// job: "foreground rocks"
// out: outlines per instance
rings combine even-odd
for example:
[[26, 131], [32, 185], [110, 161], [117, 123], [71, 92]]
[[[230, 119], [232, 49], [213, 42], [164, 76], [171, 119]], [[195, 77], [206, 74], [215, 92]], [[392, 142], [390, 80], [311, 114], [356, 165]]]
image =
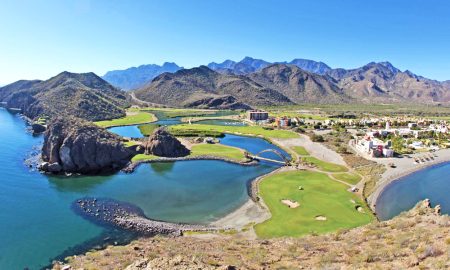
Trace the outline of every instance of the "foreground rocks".
[[297, 238], [281, 238], [265, 240], [251, 240], [243, 238], [242, 235], [219, 235], [212, 237], [143, 238], [124, 246], [111, 246], [104, 250], [88, 253], [81, 256], [71, 257], [70, 264], [75, 269], [86, 268], [93, 265], [97, 269], [117, 269], [119, 264], [121, 268], [134, 269], [449, 269], [450, 217], [438, 215], [426, 202], [421, 202], [413, 209], [389, 221], [375, 222], [358, 228], [317, 236], [308, 236]]
[[156, 156], [165, 157], [181, 157], [189, 155], [190, 151], [177, 139], [163, 128], [157, 128], [153, 133], [148, 139], [144, 145], [145, 149], [145, 154], [151, 154]]
[[69, 117], [57, 118], [49, 125], [44, 137], [44, 142], [42, 150], [42, 158], [43, 162], [40, 167], [41, 170], [53, 173], [59, 173], [63, 172], [88, 174], [119, 170], [127, 164], [133, 155], [133, 152], [125, 147], [122, 143], [119, 137], [95, 125], [81, 119]]
[[109, 199], [84, 198], [76, 201], [73, 205], [74, 211], [84, 217], [91, 221], [105, 225], [113, 226], [138, 233], [145, 236], [163, 235], [174, 236], [182, 236], [183, 231], [192, 230], [207, 230], [208, 228], [200, 225], [180, 224], [153, 220], [146, 218], [142, 210], [134, 205]]

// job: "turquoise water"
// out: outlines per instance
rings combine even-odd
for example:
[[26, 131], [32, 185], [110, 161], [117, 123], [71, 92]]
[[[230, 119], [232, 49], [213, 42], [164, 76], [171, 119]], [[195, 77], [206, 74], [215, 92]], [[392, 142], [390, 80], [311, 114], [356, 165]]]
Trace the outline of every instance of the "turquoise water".
[[[34, 137], [26, 132], [26, 124], [16, 115], [11, 114], [4, 109], [0, 109], [0, 168], [2, 174], [0, 178], [0, 238], [3, 242], [0, 246], [0, 269], [38, 269], [50, 264], [52, 259], [59, 256], [66, 256], [102, 243], [106, 236], [129, 236], [125, 233], [99, 226], [86, 220], [75, 214], [70, 208], [73, 201], [84, 196], [106, 197], [132, 203], [142, 208], [148, 217], [162, 220], [182, 222], [202, 223], [214, 220], [234, 210], [247, 200], [247, 185], [249, 181], [276, 168], [272, 163], [248, 167], [217, 161], [190, 161], [171, 163], [146, 164], [140, 167], [132, 174], [119, 173], [109, 176], [51, 177], [32, 171], [23, 164], [24, 159], [33, 147], [42, 143], [42, 137]], [[260, 140], [243, 137], [241, 142], [234, 136], [227, 136], [224, 141], [244, 147], [248, 144], [254, 149], [253, 140]], [[266, 142], [262, 139], [260, 148], [266, 147]]]
[[382, 220], [387, 220], [397, 215], [402, 212], [411, 209], [417, 202], [429, 198], [433, 206], [440, 204], [442, 208], [442, 213], [446, 214], [450, 214], [450, 163], [444, 163], [419, 171], [395, 181], [386, 187], [378, 199], [376, 205], [376, 212], [378, 217]]
[[138, 127], [138, 125], [133, 125], [131, 126], [126, 126], [114, 127], [107, 129], [111, 132], [119, 135], [124, 137], [135, 138], [142, 138], [144, 137], [140, 131]]

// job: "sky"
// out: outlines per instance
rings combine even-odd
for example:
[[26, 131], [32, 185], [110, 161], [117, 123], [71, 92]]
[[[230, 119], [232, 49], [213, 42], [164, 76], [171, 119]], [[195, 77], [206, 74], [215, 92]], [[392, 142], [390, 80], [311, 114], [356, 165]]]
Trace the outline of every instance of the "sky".
[[239, 60], [247, 56], [272, 61], [289, 61], [295, 58], [304, 58], [324, 62], [332, 67], [355, 68], [373, 61], [388, 61], [402, 70], [408, 69], [419, 75], [438, 80], [450, 80], [450, 0], [374, 0], [370, 1], [352, 0], [193, 0], [141, 0], [127, 1], [105, 0], [0, 0], [0, 86], [22, 79], [47, 79], [65, 70], [73, 72], [94, 72], [101, 75], [110, 70], [123, 69], [144, 64], [160, 64], [173, 61], [187, 69], [214, 61], [221, 62], [226, 59]]

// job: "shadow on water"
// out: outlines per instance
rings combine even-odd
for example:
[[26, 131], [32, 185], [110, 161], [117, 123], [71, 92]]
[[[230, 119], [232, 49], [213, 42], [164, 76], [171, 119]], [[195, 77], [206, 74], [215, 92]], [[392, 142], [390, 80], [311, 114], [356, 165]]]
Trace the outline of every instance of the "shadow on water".
[[149, 165], [156, 174], [161, 175], [161, 176], [171, 172], [173, 170], [175, 163], [173, 162], [166, 162], [162, 163], [149, 163]]
[[55, 175], [47, 175], [48, 181], [57, 191], [62, 192], [81, 192], [85, 193], [90, 191], [112, 179], [115, 175], [99, 175], [91, 176], [81, 175], [67, 176], [59, 175], [61, 176]]

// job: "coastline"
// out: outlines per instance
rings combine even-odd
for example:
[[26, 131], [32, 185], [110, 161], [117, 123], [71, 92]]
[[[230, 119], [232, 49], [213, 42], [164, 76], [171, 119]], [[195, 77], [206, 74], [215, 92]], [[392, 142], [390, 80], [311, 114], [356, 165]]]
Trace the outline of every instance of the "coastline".
[[[402, 180], [402, 178], [411, 174], [415, 172], [423, 170], [443, 163], [450, 162], [450, 149], [442, 149], [433, 153], [439, 157], [434, 157], [434, 160], [429, 161], [425, 163], [415, 164], [414, 161], [414, 157], [424, 156], [424, 153], [409, 155], [411, 158], [406, 157], [400, 158], [393, 158], [377, 160], [375, 159], [371, 159], [377, 162], [386, 166], [387, 168], [386, 172], [384, 172], [381, 178], [378, 182], [375, 191], [367, 198], [370, 208], [374, 211], [376, 211], [376, 206], [378, 199], [385, 189], [392, 183], [396, 181]], [[386, 165], [389, 163], [394, 163], [396, 166], [396, 168], [392, 168]]]

